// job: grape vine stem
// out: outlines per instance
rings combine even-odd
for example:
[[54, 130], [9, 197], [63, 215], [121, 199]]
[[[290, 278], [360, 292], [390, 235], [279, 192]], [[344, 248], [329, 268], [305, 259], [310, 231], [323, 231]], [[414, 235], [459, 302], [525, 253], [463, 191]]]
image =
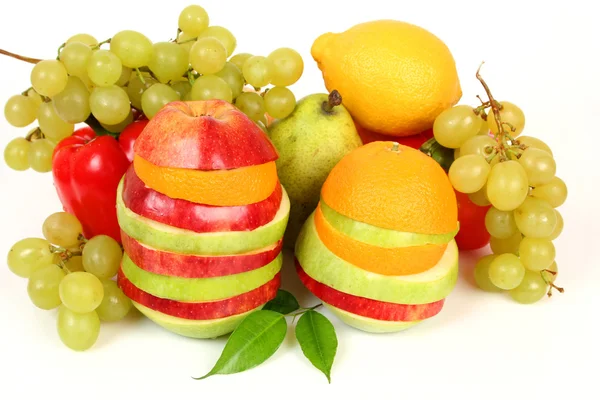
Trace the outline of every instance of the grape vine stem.
[[30, 57], [22, 56], [18, 54], [7, 51], [3, 49], [0, 49], [0, 54], [23, 61], [34, 64], [40, 63], [39, 62], [43, 60], [39, 59]]

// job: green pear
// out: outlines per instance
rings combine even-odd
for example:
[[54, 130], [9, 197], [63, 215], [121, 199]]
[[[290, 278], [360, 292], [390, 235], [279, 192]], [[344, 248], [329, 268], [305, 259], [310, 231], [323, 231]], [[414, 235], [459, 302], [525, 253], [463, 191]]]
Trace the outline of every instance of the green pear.
[[299, 100], [293, 113], [283, 119], [274, 121], [269, 127], [269, 135], [280, 156], [276, 162], [280, 181], [288, 193], [291, 205], [289, 220], [284, 239], [284, 246], [292, 249], [302, 226], [319, 202], [321, 188], [333, 167], [348, 153], [363, 144], [350, 113], [342, 104], [341, 94], [334, 90], [329, 95], [320, 93], [309, 95]]

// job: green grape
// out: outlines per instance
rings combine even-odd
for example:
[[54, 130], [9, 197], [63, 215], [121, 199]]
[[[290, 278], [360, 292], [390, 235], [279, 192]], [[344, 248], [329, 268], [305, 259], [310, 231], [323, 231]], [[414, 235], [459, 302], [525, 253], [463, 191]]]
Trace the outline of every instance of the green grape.
[[115, 276], [119, 268], [123, 253], [120, 245], [112, 237], [105, 235], [97, 235], [90, 239], [85, 245], [82, 254], [82, 258], [83, 265], [86, 271], [102, 279], [108, 279]]
[[77, 34], [69, 38], [66, 42], [66, 44], [69, 44], [75, 42], [80, 42], [87, 45], [88, 46], [94, 46], [98, 45], [98, 42], [96, 38], [91, 35], [83, 33], [79, 34]]
[[29, 154], [31, 147], [31, 143], [26, 139], [21, 137], [17, 137], [10, 141], [5, 148], [4, 153], [4, 160], [8, 167], [16, 171], [24, 171], [30, 168], [29, 160]]
[[87, 66], [92, 54], [92, 50], [89, 45], [81, 42], [72, 42], [66, 44], [64, 48], [60, 52], [59, 59], [64, 65], [66, 70], [69, 75], [79, 77], [87, 74]]
[[264, 116], [265, 110], [264, 104], [264, 100], [259, 94], [252, 92], [244, 92], [239, 95], [235, 102], [236, 107], [246, 114], [248, 117], [254, 121], [258, 121]]
[[66, 274], [58, 265], [50, 264], [33, 272], [32, 273], [29, 279], [27, 289], [29, 297], [33, 304], [40, 309], [49, 310], [56, 308], [62, 304], [59, 294], [59, 285]]
[[133, 69], [148, 65], [153, 56], [153, 48], [151, 40], [141, 33], [129, 30], [123, 30], [112, 37], [110, 44], [110, 49], [121, 61], [123, 65]]
[[520, 232], [516, 232], [514, 235], [509, 238], [505, 239], [501, 239], [490, 236], [490, 247], [493, 253], [499, 255], [497, 254], [511, 253], [517, 255], [519, 254], [519, 248], [523, 237]]
[[130, 101], [128, 96], [124, 89], [118, 86], [114, 85], [107, 87], [97, 87], [92, 90], [89, 101], [92, 114], [99, 122], [110, 125], [114, 125], [119, 123], [126, 119], [131, 109]]
[[470, 155], [462, 156], [453, 162], [449, 170], [448, 176], [454, 188], [458, 191], [464, 193], [473, 193], [479, 191], [486, 183], [491, 168], [485, 158], [479, 155], [470, 154]]
[[117, 124], [113, 125], [101, 124], [102, 127], [108, 131], [114, 133], [119, 133], [123, 131], [127, 126], [133, 122], [134, 118], [134, 116], [132, 111], [131, 109], [127, 117], [121, 122]]
[[527, 197], [523, 203], [514, 211], [514, 216], [516, 224], [520, 232], [524, 235], [531, 238], [547, 238], [551, 236], [557, 224], [557, 219], [555, 211], [547, 201], [533, 197]]
[[484, 291], [493, 292], [499, 292], [502, 290], [496, 286], [491, 282], [489, 274], [489, 269], [491, 262], [497, 257], [494, 254], [490, 254], [483, 257], [478, 260], [475, 266], [474, 271], [474, 275], [475, 281], [478, 287]]
[[465, 141], [460, 148], [460, 154], [464, 156], [471, 154], [479, 155], [488, 158], [492, 153], [493, 148], [497, 145], [496, 141], [492, 138], [488, 136], [477, 135]]
[[518, 139], [519, 144], [522, 144], [526, 146], [539, 149], [548, 152], [552, 157], [553, 155], [551, 148], [545, 143], [541, 140], [537, 138], [528, 136], [520, 136]]
[[66, 122], [60, 117], [55, 108], [53, 102], [47, 102], [40, 105], [37, 118], [38, 118], [39, 127], [46, 137], [57, 143], [72, 134], [74, 130], [74, 124]]
[[229, 57], [234, 51], [237, 45], [236, 37], [227, 29], [221, 26], [209, 26], [201, 32], [198, 36], [198, 41], [203, 38], [214, 38], [223, 44], [226, 50], [226, 56]]
[[132, 72], [129, 82], [126, 89], [127, 93], [132, 105], [138, 110], [142, 110], [141, 98], [145, 90], [146, 90], [153, 85], [159, 82], [153, 78], [147, 73], [143, 73], [141, 74], [144, 80], [144, 83], [139, 77], [136, 72]]
[[180, 81], [173, 83], [170, 85], [173, 90], [178, 94], [180, 99], [184, 99], [187, 94], [191, 91], [191, 84], [186, 80], [182, 81]]
[[52, 168], [52, 157], [55, 146], [49, 139], [37, 139], [31, 143], [30, 150], [28, 154], [28, 159], [30, 166], [33, 170], [37, 172], [42, 173], [50, 172]]
[[445, 147], [454, 149], [459, 148], [469, 139], [477, 135], [481, 128], [481, 126], [484, 122], [480, 116], [476, 115], [473, 108], [467, 105], [459, 105], [447, 109], [440, 113], [434, 122], [433, 129], [434, 137], [439, 144]]
[[564, 222], [563, 218], [561, 214], [558, 210], [554, 210], [556, 215], [556, 224], [554, 229], [552, 233], [547, 239], [550, 240], [554, 240], [558, 238], [562, 232], [564, 226]]
[[244, 84], [244, 79], [241, 71], [236, 65], [231, 62], [226, 62], [222, 70], [214, 74], [219, 77], [225, 81], [229, 86], [231, 90], [233, 99], [237, 98], [242, 92]]
[[219, 77], [214, 75], [204, 75], [195, 80], [190, 93], [192, 100], [203, 100], [220, 99], [230, 103], [233, 101], [232, 96], [232, 91], [226, 81]]
[[180, 78], [187, 72], [189, 64], [189, 59], [188, 55], [184, 49], [175, 43], [171, 42], [158, 42], [153, 45], [153, 56], [148, 65], [149, 68], [161, 83], [166, 83]]
[[69, 76], [67, 85], [63, 91], [54, 97], [52, 102], [56, 112], [63, 121], [73, 124], [84, 122], [89, 116], [91, 112], [89, 102], [90, 93], [81, 79], [75, 76]]
[[242, 70], [244, 78], [248, 83], [256, 88], [264, 87], [269, 84], [271, 79], [273, 66], [270, 60], [262, 56], [252, 56], [245, 62]]
[[87, 74], [93, 83], [98, 86], [104, 87], [113, 85], [121, 78], [122, 70], [122, 64], [120, 59], [112, 52], [108, 50], [97, 50], [93, 52], [87, 65]]
[[503, 290], [511, 290], [518, 286], [522, 281], [525, 274], [525, 268], [517, 256], [511, 253], [505, 253], [497, 256], [491, 262], [489, 266], [489, 277], [492, 284]]
[[531, 271], [526, 271], [520, 284], [509, 292], [510, 296], [519, 303], [524, 304], [532, 304], [542, 299], [547, 292], [548, 285], [539, 273]]
[[521, 242], [519, 249], [519, 256], [524, 266], [531, 271], [540, 271], [549, 267], [555, 259], [556, 254], [554, 245], [551, 240], [537, 238], [525, 237]]
[[493, 166], [489, 174], [487, 186], [487, 196], [493, 206], [498, 209], [504, 211], [511, 211], [518, 207], [526, 198], [529, 190], [528, 182], [526, 173], [522, 166], [517, 161], [509, 160], [510, 161], [501, 162]]
[[96, 86], [91, 80], [87, 74], [86, 74], [79, 77], [84, 84], [87, 88], [90, 93]]
[[48, 97], [52, 97], [62, 91], [66, 85], [68, 76], [67, 71], [63, 64], [57, 60], [44, 60], [37, 63], [33, 68], [30, 75], [31, 84], [35, 91], [40, 94]]
[[73, 256], [67, 260], [65, 264], [66, 268], [70, 274], [71, 273], [81, 271], [85, 271], [84, 266], [83, 268], [82, 256]]
[[273, 67], [271, 74], [271, 84], [278, 86], [289, 86], [295, 83], [302, 76], [304, 68], [303, 60], [300, 54], [296, 51], [290, 48], [279, 48], [270, 53], [268, 57]]
[[79, 244], [79, 236], [82, 235], [83, 230], [82, 226], [77, 217], [72, 214], [65, 212], [56, 212], [46, 218], [42, 225], [43, 236], [51, 243], [64, 248], [70, 248]]
[[[510, 134], [514, 138], [521, 134], [525, 125], [525, 117], [523, 111], [517, 106], [509, 102], [500, 102], [502, 108], [499, 112], [501, 120], [503, 124], [511, 124], [503, 126], [504, 131]], [[495, 119], [491, 111], [486, 123], [493, 134], [498, 133], [498, 127]], [[516, 130], [512, 132], [511, 126]]]
[[240, 70], [241, 71], [243, 71], [243, 67], [246, 61], [253, 56], [252, 54], [248, 53], [238, 53], [230, 58], [229, 61], [230, 62], [237, 66]]
[[[490, 131], [486, 121], [488, 120], [484, 120], [478, 133], [478, 135], [484, 135], [489, 137]], [[483, 115], [486, 115], [487, 118], [487, 115], [484, 110], [480, 115], [480, 116], [483, 120]]]
[[130, 78], [132, 73], [132, 69], [128, 67], [122, 67], [121, 75], [115, 84], [116, 85], [122, 87], [123, 87], [128, 84]]
[[459, 157], [460, 159], [460, 149], [454, 149], [453, 154], [454, 160], [458, 159]]
[[209, 17], [205, 9], [198, 5], [190, 5], [183, 9], [179, 15], [178, 26], [180, 30], [195, 37], [197, 36], [209, 26]]
[[227, 56], [225, 47], [223, 45], [218, 39], [208, 37], [210, 38], [201, 38], [196, 41], [190, 50], [189, 59], [191, 66], [199, 73], [203, 75], [210, 74], [214, 74], [220, 71], [225, 65]]
[[544, 270], [540, 272], [541, 277], [543, 278], [545, 282], [549, 283], [554, 283], [557, 277], [558, 272], [558, 268], [555, 260], [549, 267]]
[[192, 47], [196, 41], [197, 36], [193, 36], [188, 34], [184, 32], [183, 32], [178, 35], [177, 41], [178, 45], [184, 50], [189, 60], [189, 54]]
[[552, 156], [548, 153], [542, 150], [534, 148], [527, 148], [521, 155], [518, 161], [523, 167], [527, 174], [530, 186], [537, 186], [549, 183], [555, 175], [556, 171], [556, 163]]
[[285, 87], [280, 87], [276, 86], [268, 90], [264, 97], [265, 108], [266, 112], [274, 118], [282, 119], [288, 116], [294, 111], [296, 104], [296, 99], [292, 91]]
[[115, 281], [111, 280], [103, 280], [104, 296], [103, 300], [96, 310], [97, 313], [101, 321], [113, 322], [123, 319], [129, 312], [132, 306], [132, 302], [117, 285]]
[[487, 206], [491, 204], [488, 198], [487, 197], [487, 185], [484, 185], [481, 189], [476, 192], [472, 193], [469, 193], [468, 196], [471, 201], [472, 202], [478, 206], [483, 207]]
[[562, 205], [566, 201], [568, 194], [568, 190], [566, 184], [560, 177], [554, 176], [548, 184], [535, 187], [531, 192], [531, 196], [547, 201], [552, 207], [556, 208]]
[[71, 310], [63, 305], [59, 309], [57, 321], [57, 330], [60, 338], [64, 345], [73, 350], [78, 351], [84, 351], [90, 348], [96, 343], [100, 330], [100, 319], [95, 311], [84, 313], [78, 313]]
[[502, 211], [497, 209], [494, 207], [490, 207], [487, 212], [485, 218], [485, 225], [488, 232], [493, 236], [500, 239], [507, 239], [514, 235], [517, 231], [517, 227], [514, 219], [513, 212]]
[[43, 101], [42, 97], [32, 88], [30, 88], [27, 92], [26, 96], [32, 100], [33, 100], [36, 105], [36, 114], [37, 116], [37, 111], [42, 103]]
[[40, 238], [30, 238], [22, 239], [14, 244], [9, 251], [7, 257], [7, 264], [10, 270], [16, 275], [25, 278], [29, 278], [34, 271], [53, 262], [54, 256], [50, 249], [51, 245], [47, 240]]
[[71, 310], [78, 313], [85, 313], [93, 311], [98, 307], [102, 300], [104, 295], [102, 283], [96, 276], [88, 272], [74, 272], [67, 275], [61, 282], [59, 286], [59, 292], [62, 303]]
[[153, 85], [144, 92], [142, 96], [142, 109], [147, 118], [150, 119], [165, 105], [171, 102], [180, 100], [178, 93], [169, 86], [161, 83], [158, 83]]
[[24, 127], [36, 121], [38, 106], [35, 101], [27, 96], [21, 95], [15, 95], [10, 97], [4, 107], [4, 116], [9, 124], [15, 127]]

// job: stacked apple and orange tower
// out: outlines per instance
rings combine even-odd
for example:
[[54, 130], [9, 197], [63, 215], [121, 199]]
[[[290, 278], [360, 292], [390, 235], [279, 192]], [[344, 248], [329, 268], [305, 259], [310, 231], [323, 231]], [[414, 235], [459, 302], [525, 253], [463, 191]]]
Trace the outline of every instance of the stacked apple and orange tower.
[[118, 284], [142, 313], [158, 324], [181, 335], [199, 338], [213, 338], [232, 332], [243, 318], [275, 297], [280, 284], [282, 238], [288, 221], [289, 199], [278, 179], [275, 164], [277, 152], [261, 129], [233, 105], [219, 100], [192, 102], [173, 102], [163, 108], [149, 123], [135, 143], [135, 159], [123, 178], [117, 191], [117, 211], [125, 253], [118, 276]]

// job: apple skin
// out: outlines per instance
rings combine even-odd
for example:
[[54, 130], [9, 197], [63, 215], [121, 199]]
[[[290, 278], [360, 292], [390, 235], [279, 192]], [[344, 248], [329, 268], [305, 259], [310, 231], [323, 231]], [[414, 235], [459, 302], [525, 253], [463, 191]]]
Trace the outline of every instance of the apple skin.
[[164, 106], [149, 122], [135, 142], [134, 150], [137, 155], [157, 166], [208, 171], [233, 169], [262, 164], [276, 160], [278, 156], [277, 151], [261, 128], [236, 107], [228, 102], [220, 100], [208, 100], [204, 101], [175, 101]]
[[274, 260], [281, 251], [283, 240], [280, 240], [275, 244], [259, 250], [244, 254], [228, 256], [201, 256], [190, 254], [180, 254], [151, 248], [143, 244], [121, 231], [121, 237], [125, 253], [139, 268], [152, 273], [167, 276], [173, 276], [185, 278], [204, 278], [224, 276], [250, 271], [264, 266]]
[[277, 273], [274, 278], [263, 285], [257, 288], [243, 294], [222, 300], [209, 302], [180, 302], [168, 299], [156, 297], [138, 288], [129, 281], [120, 269], [117, 276], [117, 281], [119, 286], [127, 297], [136, 302], [143, 305], [148, 308], [175, 317], [193, 320], [204, 320], [225, 318], [234, 315], [244, 313], [262, 305], [274, 298], [281, 283], [281, 273]]
[[281, 185], [277, 183], [275, 189], [268, 198], [260, 202], [242, 206], [214, 206], [195, 203], [181, 199], [174, 199], [147, 187], [135, 172], [132, 164], [125, 173], [123, 189], [123, 204], [135, 213], [152, 220], [168, 225], [197, 232], [251, 231], [271, 221], [279, 209], [282, 197]]
[[382, 334], [383, 333], [394, 333], [408, 329], [421, 323], [424, 321], [386, 321], [369, 318], [348, 312], [333, 306], [324, 302], [323, 306], [344, 323], [351, 327], [365, 332]]
[[350, 313], [377, 320], [392, 321], [417, 321], [426, 319], [435, 316], [442, 310], [445, 300], [444, 299], [428, 304], [399, 304], [379, 301], [352, 295], [342, 292], [321, 283], [308, 276], [296, 258], [295, 263], [296, 271], [301, 281], [308, 290], [321, 300], [326, 303]]

